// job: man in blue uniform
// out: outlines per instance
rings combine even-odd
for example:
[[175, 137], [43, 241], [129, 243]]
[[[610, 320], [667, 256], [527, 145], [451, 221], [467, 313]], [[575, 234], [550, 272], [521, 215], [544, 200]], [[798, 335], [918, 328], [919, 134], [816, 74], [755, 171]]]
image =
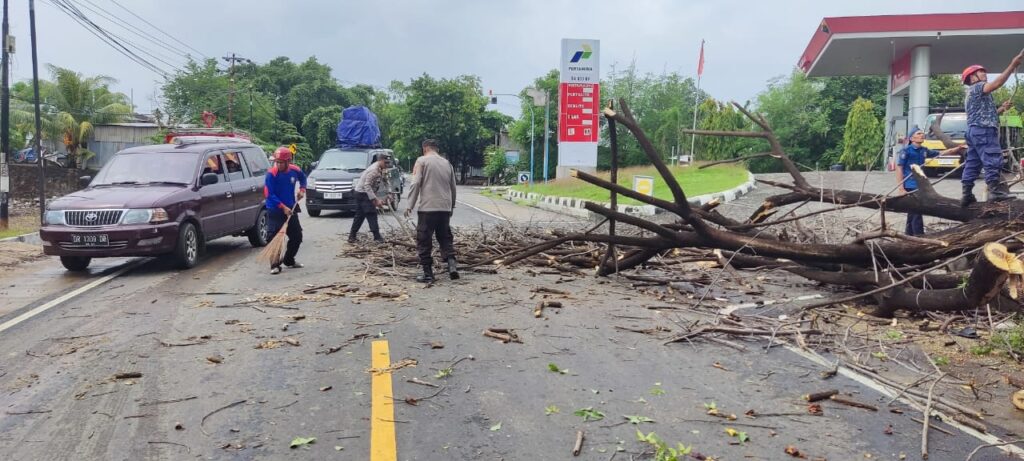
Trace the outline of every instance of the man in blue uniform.
[[967, 86], [965, 105], [968, 121], [966, 140], [969, 147], [966, 155], [962, 181], [963, 192], [961, 204], [965, 207], [977, 201], [973, 193], [974, 182], [983, 170], [991, 201], [1000, 201], [1010, 199], [1008, 187], [1001, 180], [1000, 175], [1003, 159], [998, 133], [999, 121], [999, 114], [1008, 108], [1007, 103], [997, 110], [993, 100], [992, 93], [1003, 86], [1011, 75], [1024, 59], [1024, 51], [1013, 58], [1009, 66], [989, 83], [986, 69], [980, 65], [969, 66], [962, 73], [962, 83]]
[[[302, 241], [302, 228], [297, 215], [299, 210], [295, 203], [304, 198], [306, 187], [306, 176], [299, 167], [291, 163], [293, 152], [287, 147], [282, 146], [277, 149], [274, 154], [275, 165], [269, 169], [265, 177], [265, 185], [264, 190], [268, 220], [268, 235], [272, 238], [276, 235], [289, 217], [286, 233], [288, 240], [285, 254], [282, 261], [288, 268], [299, 268], [304, 267], [294, 259]], [[281, 268], [279, 264], [271, 268], [271, 274], [277, 274], [281, 272]], [[296, 196], [296, 185], [300, 186]]]
[[[963, 145], [943, 151], [939, 151], [928, 149], [922, 146], [925, 136], [924, 132], [915, 125], [908, 133], [909, 144], [900, 152], [897, 163], [898, 168], [896, 169], [900, 192], [904, 194], [917, 190], [917, 178], [912, 170], [912, 165], [923, 165], [926, 159], [946, 154], [958, 154], [960, 150], [965, 149]], [[908, 213], [905, 233], [911, 236], [924, 234], [924, 228], [923, 215], [916, 213]]]

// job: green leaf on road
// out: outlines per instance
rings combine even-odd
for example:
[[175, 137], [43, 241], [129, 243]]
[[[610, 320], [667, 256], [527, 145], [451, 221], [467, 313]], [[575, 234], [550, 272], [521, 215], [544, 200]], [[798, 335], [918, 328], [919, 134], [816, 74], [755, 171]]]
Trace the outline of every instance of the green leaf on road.
[[496, 423], [498, 424], [493, 425], [490, 427], [490, 431], [494, 432], [499, 431], [501, 430], [502, 424], [501, 422]]
[[632, 415], [623, 415], [623, 417], [627, 419], [630, 424], [638, 425], [645, 422], [648, 423], [652, 423], [656, 422], [652, 419], [644, 416]]
[[445, 368], [438, 371], [434, 376], [435, 379], [441, 379], [449, 377], [453, 374], [453, 368], [449, 367], [450, 368]]
[[593, 409], [593, 407], [588, 407], [577, 410], [573, 414], [577, 416], [583, 417], [585, 422], [591, 420], [595, 421], [603, 419], [606, 416], [603, 412]]
[[341, 451], [344, 450], [344, 447], [342, 446], [336, 446], [333, 448], [337, 451]]
[[302, 446], [306, 446], [306, 445], [315, 443], [317, 437], [296, 437], [291, 441], [290, 448], [294, 448]]
[[650, 394], [654, 396], [658, 396], [666, 394], [665, 393], [665, 392], [662, 388], [658, 387], [655, 387], [650, 390]]
[[569, 370], [565, 369], [560, 369], [557, 365], [553, 363], [549, 363], [548, 366], [549, 371], [550, 371], [562, 374], [567, 374]]
[[545, 413], [546, 415], [550, 415], [555, 414], [560, 412], [560, 410], [557, 406], [553, 405], [552, 405], [545, 407]]

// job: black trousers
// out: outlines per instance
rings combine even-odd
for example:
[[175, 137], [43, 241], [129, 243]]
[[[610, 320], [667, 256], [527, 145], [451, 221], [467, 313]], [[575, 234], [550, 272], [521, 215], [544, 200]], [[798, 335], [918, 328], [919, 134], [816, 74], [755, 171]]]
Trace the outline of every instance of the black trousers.
[[371, 232], [376, 240], [381, 238], [379, 227], [377, 209], [366, 193], [355, 192], [356, 206], [356, 210], [355, 215], [350, 232], [350, 239], [354, 239], [361, 228], [364, 220], [368, 223]]
[[[288, 227], [286, 231], [287, 240], [286, 251], [282, 262], [286, 265], [291, 265], [295, 264], [295, 259], [303, 238], [303, 231], [298, 214], [296, 211], [288, 222]], [[278, 232], [284, 224], [286, 217], [283, 212], [272, 212], [268, 214], [268, 237], [273, 238]]]
[[441, 252], [442, 258], [446, 260], [455, 256], [453, 237], [450, 226], [451, 212], [418, 212], [417, 235], [416, 239], [418, 254], [421, 264], [425, 266], [432, 266], [433, 260], [431, 255], [433, 247], [432, 238], [436, 236]]

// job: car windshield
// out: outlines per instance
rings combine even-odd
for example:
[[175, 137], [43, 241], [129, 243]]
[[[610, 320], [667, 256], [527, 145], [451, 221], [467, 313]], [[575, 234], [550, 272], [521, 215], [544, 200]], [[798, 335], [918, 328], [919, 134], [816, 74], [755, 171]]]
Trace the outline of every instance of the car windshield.
[[115, 155], [99, 172], [90, 185], [97, 186], [127, 184], [148, 184], [155, 183], [192, 184], [198, 160], [198, 154], [183, 152], [168, 152], [164, 153], [132, 153]]
[[[942, 119], [940, 127], [942, 131], [953, 139], [961, 140], [965, 139], [967, 126], [967, 118], [965, 113], [947, 113]], [[931, 114], [927, 120], [927, 126], [931, 126], [938, 114]], [[932, 140], [937, 139], [934, 135], [930, 134], [930, 130], [926, 130], [927, 135], [926, 138]]]
[[324, 152], [317, 166], [317, 169], [330, 170], [336, 170], [361, 171], [365, 170], [368, 165], [368, 154], [363, 151], [345, 151], [336, 149], [332, 149]]

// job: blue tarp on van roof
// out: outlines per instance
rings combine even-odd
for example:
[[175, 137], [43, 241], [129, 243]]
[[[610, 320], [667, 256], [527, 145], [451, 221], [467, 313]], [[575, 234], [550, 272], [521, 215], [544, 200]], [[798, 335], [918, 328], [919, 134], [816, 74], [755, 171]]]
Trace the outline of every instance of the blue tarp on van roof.
[[337, 128], [338, 146], [342, 148], [359, 148], [380, 147], [381, 134], [376, 116], [366, 106], [353, 106], [343, 110], [341, 119]]

